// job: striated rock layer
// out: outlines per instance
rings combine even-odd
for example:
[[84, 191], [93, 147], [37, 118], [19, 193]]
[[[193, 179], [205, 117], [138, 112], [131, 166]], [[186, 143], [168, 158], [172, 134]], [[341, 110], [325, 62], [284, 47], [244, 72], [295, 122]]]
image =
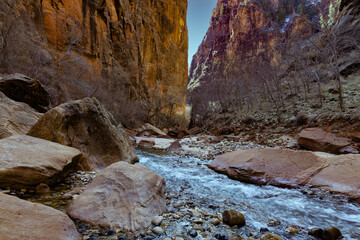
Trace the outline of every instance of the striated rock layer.
[[[58, 56], [55, 62], [59, 68], [70, 62], [79, 64], [85, 59], [87, 63], [93, 66], [97, 73], [89, 73], [89, 78], [94, 78], [98, 75], [102, 75], [101, 80], [95, 80], [98, 89], [104, 90], [113, 94], [119, 93], [122, 86], [127, 86], [129, 97], [144, 99], [152, 99], [155, 93], [170, 93], [179, 98], [184, 108], [187, 84], [188, 66], [187, 62], [188, 40], [188, 34], [186, 22], [187, 0], [145, 0], [141, 1], [121, 0], [47, 0], [40, 1], [34, 0], [16, 0], [18, 8], [26, 8], [39, 28], [41, 33], [45, 33], [51, 52]], [[60, 88], [64, 91], [70, 86], [62, 87], [64, 83], [60, 83]], [[71, 55], [71, 51], [77, 55]], [[77, 96], [71, 96], [73, 99]]]

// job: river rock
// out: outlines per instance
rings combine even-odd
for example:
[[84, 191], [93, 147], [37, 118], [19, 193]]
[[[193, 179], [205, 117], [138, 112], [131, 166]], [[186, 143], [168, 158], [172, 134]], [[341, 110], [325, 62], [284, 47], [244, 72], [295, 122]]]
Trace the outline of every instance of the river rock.
[[152, 232], [158, 235], [162, 235], [160, 234], [164, 233], [164, 230], [160, 227], [156, 227], [152, 229]]
[[0, 93], [0, 139], [12, 136], [18, 134], [26, 134], [29, 130], [38, 120], [42, 115], [42, 114], [36, 111], [28, 105], [24, 103], [14, 101], [1, 92]]
[[165, 187], [165, 180], [146, 167], [140, 164], [132, 165], [125, 162], [116, 162], [102, 171], [95, 177], [90, 185], [73, 201], [68, 210], [68, 212], [71, 217], [93, 225], [97, 225], [106, 228], [113, 228], [120, 229], [127, 232], [133, 232], [143, 230], [150, 226], [153, 217], [161, 214], [166, 210]]
[[137, 130], [137, 136], [142, 136], [142, 133], [147, 132], [151, 135], [158, 136], [167, 136], [167, 134], [163, 131], [152, 125], [148, 123], [145, 123], [142, 127]]
[[275, 234], [271, 233], [265, 233], [265, 234], [261, 236], [260, 240], [282, 240], [282, 238]]
[[336, 134], [326, 132], [320, 128], [306, 128], [301, 131], [298, 135], [298, 144], [303, 147], [309, 150], [316, 151], [327, 152], [337, 154], [341, 153], [346, 147], [350, 145], [349, 139], [336, 137]]
[[335, 240], [342, 236], [342, 234], [339, 229], [333, 226], [332, 226], [330, 227], [329, 227], [323, 230], [322, 235], [322, 239], [325, 240]]
[[308, 183], [308, 185], [330, 191], [340, 193], [347, 195], [352, 199], [356, 201], [360, 202], [360, 173], [360, 154], [349, 154], [347, 155], [333, 156], [328, 158], [329, 163], [328, 166], [320, 171], [314, 176], [311, 179]]
[[245, 225], [245, 218], [243, 214], [235, 210], [231, 209], [232, 210], [225, 210], [222, 215], [223, 222], [228, 225], [231, 226], [238, 225], [236, 226], [241, 227]]
[[59, 143], [63, 145], [74, 147], [83, 152], [89, 158], [89, 166], [93, 169], [100, 170], [110, 165], [115, 162], [122, 161], [133, 163], [139, 161], [132, 143], [121, 124], [117, 122], [114, 118], [96, 98], [85, 98], [84, 99], [68, 102], [58, 106], [52, 109], [42, 116], [36, 124], [29, 130], [28, 135]]
[[307, 183], [312, 176], [325, 167], [327, 160], [311, 152], [297, 151], [285, 149], [252, 149], [248, 150], [240, 150], [228, 153], [218, 156], [208, 166], [218, 172], [227, 174], [231, 178], [245, 182], [248, 182], [260, 184], [269, 184], [279, 186], [286, 186], [303, 185]]
[[45, 112], [49, 110], [51, 106], [50, 99], [50, 95], [40, 83], [39, 81], [30, 78], [22, 74], [18, 73], [0, 77], [0, 91], [10, 98], [18, 102], [23, 102], [40, 112]]
[[67, 215], [59, 211], [44, 205], [28, 202], [13, 196], [10, 196], [0, 193], [0, 239], [12, 240], [27, 239], [58, 240], [76, 240], [80, 239], [80, 236], [76, 229], [75, 225]]
[[308, 233], [308, 235], [310, 235], [316, 238], [320, 239], [322, 237], [323, 229], [319, 228], [312, 228], [314, 229], [310, 229]]
[[138, 142], [138, 147], [145, 148], [150, 148], [154, 147], [156, 143], [155, 142], [154, 140], [140, 140], [139, 144]]
[[182, 146], [179, 140], [175, 140], [177, 141], [172, 142], [170, 146], [165, 150], [169, 151], [175, 151], [179, 149], [181, 149]]
[[156, 225], [160, 225], [163, 220], [163, 217], [159, 216], [155, 216], [152, 220], [152, 224]]
[[42, 183], [50, 185], [60, 181], [67, 177], [70, 173], [79, 169], [84, 169], [86, 166], [86, 158], [81, 152], [76, 149], [40, 139], [24, 135], [17, 135], [4, 139], [0, 140], [0, 187], [4, 188], [9, 187], [17, 189], [25, 188], [31, 186], [36, 186]]

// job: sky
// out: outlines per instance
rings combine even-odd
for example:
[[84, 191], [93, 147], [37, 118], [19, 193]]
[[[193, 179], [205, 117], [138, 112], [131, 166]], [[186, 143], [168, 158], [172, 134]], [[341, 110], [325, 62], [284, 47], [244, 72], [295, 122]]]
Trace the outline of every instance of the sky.
[[193, 56], [196, 52], [204, 37], [209, 27], [210, 23], [212, 10], [216, 7], [217, 0], [188, 0], [187, 21], [188, 28], [189, 34], [189, 51], [188, 58], [189, 66], [190, 68], [191, 61]]

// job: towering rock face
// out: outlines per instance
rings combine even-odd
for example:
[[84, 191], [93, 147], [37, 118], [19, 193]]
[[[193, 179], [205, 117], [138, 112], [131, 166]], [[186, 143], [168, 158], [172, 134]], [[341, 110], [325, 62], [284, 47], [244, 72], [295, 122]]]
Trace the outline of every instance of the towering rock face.
[[189, 81], [188, 86], [190, 93], [200, 86], [203, 87], [211, 86], [215, 79], [227, 79], [241, 70], [243, 66], [249, 65], [251, 61], [258, 57], [264, 58], [271, 62], [276, 63], [280, 57], [278, 46], [290, 39], [309, 36], [313, 34], [315, 30], [311, 25], [311, 21], [315, 20], [317, 5], [326, 5], [327, 0], [317, 1], [297, 1], [301, 3], [290, 5], [288, 1], [266, 1], [254, 0], [250, 1], [238, 0], [218, 0], [217, 6], [213, 11], [209, 28], [197, 52], [193, 57], [190, 69]]
[[[187, 63], [188, 35], [186, 22], [187, 0], [145, 0], [139, 1], [124, 0], [16, 0], [18, 8], [26, 8], [39, 28], [41, 33], [45, 34], [52, 53], [56, 56], [55, 62], [59, 66], [68, 60], [69, 52], [74, 55], [72, 58], [80, 57], [97, 71], [88, 75], [101, 76], [105, 79], [112, 79], [94, 83], [99, 87], [116, 92], [116, 86], [127, 84], [129, 89], [128, 94], [133, 97], [139, 97], [143, 99], [151, 99], [155, 93], [166, 93], [170, 92], [175, 96], [181, 98], [181, 105], [184, 105], [187, 82], [188, 68]], [[115, 83], [110, 81], [124, 81], [121, 83]]]

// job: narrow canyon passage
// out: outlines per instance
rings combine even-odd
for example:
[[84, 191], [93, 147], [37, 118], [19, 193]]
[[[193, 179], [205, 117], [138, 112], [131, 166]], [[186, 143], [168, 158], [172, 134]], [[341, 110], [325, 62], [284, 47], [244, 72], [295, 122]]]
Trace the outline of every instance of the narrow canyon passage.
[[[345, 239], [359, 239], [360, 233], [360, 211], [359, 207], [349, 203], [341, 197], [333, 196], [325, 193], [315, 194], [313, 190], [301, 190], [285, 189], [269, 186], [258, 186], [251, 184], [247, 184], [232, 180], [225, 176], [214, 172], [206, 167], [206, 162], [195, 158], [172, 156], [148, 152], [138, 151], [140, 162], [165, 178], [167, 184], [168, 196], [171, 200], [171, 204], [168, 204], [168, 211], [175, 214], [199, 208], [200, 212], [204, 211], [213, 214], [220, 214], [226, 209], [234, 209], [244, 213], [246, 220], [246, 226], [238, 229], [229, 229], [220, 224], [216, 226], [216, 229], [212, 228], [213, 234], [220, 233], [227, 235], [230, 231], [234, 231], [240, 235], [248, 237], [257, 232], [262, 228], [267, 228], [271, 232], [278, 234], [283, 239], [312, 239], [306, 232], [312, 228], [325, 228], [331, 226], [337, 226], [341, 231]], [[167, 234], [179, 234], [188, 231], [194, 227], [193, 221], [187, 217], [171, 222], [166, 230]], [[304, 229], [299, 231], [299, 234], [290, 234], [286, 229], [290, 226], [297, 226]], [[206, 219], [201, 227], [208, 228]], [[184, 205], [178, 203], [184, 202]]]

